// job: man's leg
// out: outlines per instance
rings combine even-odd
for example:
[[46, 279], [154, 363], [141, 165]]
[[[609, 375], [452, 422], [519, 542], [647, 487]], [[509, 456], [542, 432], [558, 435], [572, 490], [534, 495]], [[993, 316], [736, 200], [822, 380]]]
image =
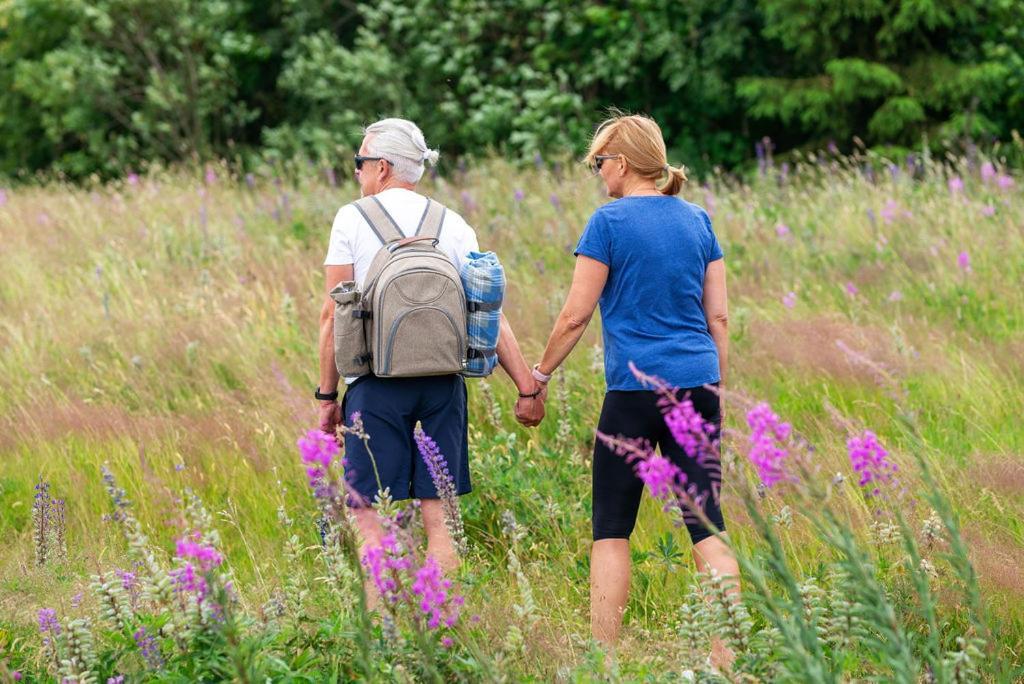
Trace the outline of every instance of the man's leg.
[[434, 557], [445, 574], [449, 574], [458, 568], [459, 560], [452, 538], [445, 522], [442, 501], [438, 499], [422, 499], [420, 508], [427, 538], [427, 554]]

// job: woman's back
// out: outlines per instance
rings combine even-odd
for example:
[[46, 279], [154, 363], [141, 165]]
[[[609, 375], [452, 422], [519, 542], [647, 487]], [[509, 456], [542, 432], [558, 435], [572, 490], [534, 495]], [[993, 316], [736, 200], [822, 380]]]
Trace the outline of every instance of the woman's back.
[[723, 257], [705, 210], [672, 196], [628, 196], [600, 207], [590, 219], [575, 252], [597, 260], [609, 266], [608, 279], [600, 299], [605, 355], [606, 379], [609, 390], [644, 390], [627, 367], [630, 360], [645, 373], [655, 375], [678, 387], [694, 387], [719, 381], [718, 353], [708, 330], [702, 300], [704, 278], [707, 264]]

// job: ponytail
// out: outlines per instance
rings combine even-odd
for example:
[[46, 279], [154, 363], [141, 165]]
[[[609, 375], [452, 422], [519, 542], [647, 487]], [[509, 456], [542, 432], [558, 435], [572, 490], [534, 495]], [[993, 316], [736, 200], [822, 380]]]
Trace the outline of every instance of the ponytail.
[[658, 186], [658, 190], [664, 195], [671, 196], [677, 195], [680, 191], [683, 183], [688, 179], [683, 168], [677, 168], [670, 165], [666, 164], [664, 169], [667, 173], [667, 179], [662, 185]]

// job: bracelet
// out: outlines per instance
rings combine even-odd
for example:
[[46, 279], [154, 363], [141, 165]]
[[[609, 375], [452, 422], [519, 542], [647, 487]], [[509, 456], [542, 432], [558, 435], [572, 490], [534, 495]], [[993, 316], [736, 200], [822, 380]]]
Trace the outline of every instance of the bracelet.
[[532, 399], [538, 397], [542, 393], [544, 388], [540, 388], [532, 393], [527, 394], [519, 393], [519, 398], [527, 398]]
[[321, 393], [318, 385], [313, 396], [317, 399], [323, 401], [334, 401], [338, 399], [339, 394], [337, 390], [333, 392], [329, 393]]
[[532, 376], [539, 382], [546, 384], [551, 380], [552, 375], [542, 373], [539, 369], [539, 363], [533, 367], [532, 372]]

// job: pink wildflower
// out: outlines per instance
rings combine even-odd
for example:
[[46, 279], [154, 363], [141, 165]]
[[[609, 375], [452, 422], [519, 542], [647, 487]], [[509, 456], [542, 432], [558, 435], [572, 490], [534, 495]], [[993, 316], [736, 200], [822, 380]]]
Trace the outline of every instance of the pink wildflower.
[[790, 228], [786, 224], [780, 223], [776, 225], [775, 229], [777, 237], [782, 238], [789, 236], [791, 232]]
[[794, 308], [797, 302], [797, 297], [796, 292], [790, 291], [782, 298], [782, 302], [786, 307], [791, 309]]
[[957, 262], [959, 268], [965, 272], [970, 272], [971, 270], [970, 258], [967, 251], [961, 251], [958, 256]]
[[964, 183], [962, 179], [958, 176], [952, 176], [948, 181], [948, 187], [949, 191], [953, 194], [958, 194], [962, 192], [964, 188]]
[[654, 497], [664, 499], [673, 495], [679, 483], [686, 478], [680, 469], [668, 459], [663, 456], [653, 453], [646, 458], [639, 460], [635, 465], [636, 474], [647, 486]]
[[876, 496], [881, 493], [880, 485], [887, 484], [893, 480], [898, 470], [897, 466], [888, 459], [888, 453], [878, 440], [875, 434], [870, 431], [866, 431], [859, 437], [853, 437], [847, 442], [849, 456], [853, 469], [860, 475], [859, 486], [863, 487], [872, 486], [869, 495]]
[[747, 423], [751, 429], [749, 458], [754, 465], [763, 484], [767, 487], [771, 487], [780, 481], [786, 479], [784, 463], [788, 456], [788, 452], [782, 444], [790, 437], [791, 429], [789, 424], [781, 421], [766, 403], [760, 403], [747, 413]]

